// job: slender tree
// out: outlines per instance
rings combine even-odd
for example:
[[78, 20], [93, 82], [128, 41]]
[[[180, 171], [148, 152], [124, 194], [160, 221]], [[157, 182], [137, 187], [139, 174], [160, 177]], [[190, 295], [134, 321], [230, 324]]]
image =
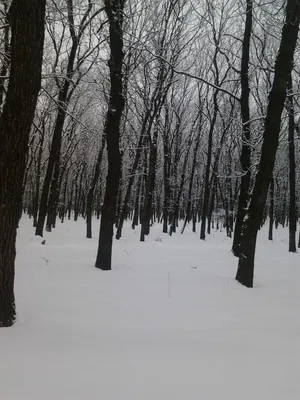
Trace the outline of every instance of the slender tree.
[[93, 204], [95, 188], [100, 175], [101, 163], [102, 161], [105, 144], [105, 136], [103, 135], [101, 143], [101, 145], [97, 158], [95, 166], [95, 170], [91, 181], [87, 197], [87, 209], [86, 222], [87, 226], [86, 235], [87, 238], [92, 238], [92, 218]]
[[[97, 48], [97, 43], [95, 46], [91, 45], [91, 49], [85, 51], [81, 54], [84, 37], [85, 32], [89, 27], [94, 18], [102, 11], [102, 7], [98, 9], [92, 14], [93, 6], [93, 2], [88, 0], [85, 5], [85, 10], [77, 28], [76, 19], [75, 8], [72, 0], [65, 0], [67, 7], [67, 14], [68, 28], [70, 33], [71, 43], [67, 61], [66, 71], [63, 71], [65, 75], [61, 82], [57, 77], [56, 82], [58, 87], [57, 108], [57, 113], [50, 150], [46, 173], [42, 190], [38, 217], [35, 235], [43, 236], [44, 226], [48, 210], [53, 213], [55, 206], [55, 199], [57, 196], [58, 182], [58, 178], [61, 160], [61, 152], [63, 131], [68, 112], [68, 107], [75, 90], [90, 67], [83, 70], [84, 61], [92, 54], [94, 48]], [[46, 227], [48, 231], [51, 231], [51, 217]], [[53, 38], [55, 50], [61, 49], [61, 45], [57, 45]], [[59, 51], [56, 56], [55, 67], [58, 62], [60, 56]]]
[[289, 90], [288, 101], [289, 125], [288, 131], [289, 153], [289, 252], [296, 252], [296, 236], [297, 222], [296, 199], [296, 174], [295, 151], [294, 137], [295, 129], [295, 120], [294, 101], [292, 92], [293, 88], [292, 81], [292, 76], [290, 75], [288, 79], [288, 92]]
[[246, 17], [245, 26], [242, 49], [241, 70], [241, 97], [240, 101], [241, 109], [241, 117], [243, 125], [242, 140], [242, 149], [240, 159], [243, 172], [241, 180], [237, 214], [234, 232], [232, 251], [235, 256], [239, 256], [239, 248], [243, 223], [244, 218], [246, 214], [247, 202], [249, 198], [250, 173], [250, 158], [251, 154], [250, 143], [250, 118], [249, 95], [250, 91], [249, 86], [249, 78], [248, 74], [249, 68], [250, 48], [252, 28], [252, 0], [246, 0]]
[[269, 191], [270, 197], [270, 201], [269, 220], [269, 227], [268, 238], [269, 240], [273, 240], [273, 234], [274, 216], [274, 191], [275, 193], [274, 186], [274, 179], [272, 176], [270, 184], [270, 193]]

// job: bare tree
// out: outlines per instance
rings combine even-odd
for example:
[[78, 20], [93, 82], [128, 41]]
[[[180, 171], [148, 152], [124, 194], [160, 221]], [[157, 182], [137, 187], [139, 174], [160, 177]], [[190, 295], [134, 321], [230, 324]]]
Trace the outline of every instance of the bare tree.
[[260, 161], [247, 216], [244, 225], [241, 239], [241, 250], [236, 278], [239, 282], [247, 287], [253, 287], [254, 262], [257, 234], [263, 219], [263, 215], [266, 202], [269, 185], [272, 178], [273, 171], [278, 143], [281, 124], [281, 117], [286, 96], [287, 86], [287, 82], [291, 73], [294, 53], [298, 36], [300, 16], [300, 3], [296, 0], [288, 0], [286, 8], [286, 18], [285, 23], [282, 29], [282, 35], [275, 66], [274, 78], [270, 94], [264, 128], [264, 134]]
[[108, 164], [108, 171], [106, 183], [106, 187], [101, 219], [98, 249], [95, 267], [105, 270], [111, 270], [112, 247], [113, 237], [113, 227], [116, 215], [117, 199], [121, 169], [121, 157], [119, 144], [120, 136], [120, 124], [125, 102], [123, 94], [123, 71], [122, 71], [124, 55], [123, 50], [123, 24], [125, 0], [105, 0], [105, 9], [109, 22], [110, 58], [109, 62], [110, 76], [110, 93], [105, 128], [105, 132], [107, 144]]
[[249, 88], [249, 68], [250, 46], [252, 27], [252, 0], [246, 0], [246, 17], [244, 34], [242, 48], [241, 71], [240, 73], [241, 79], [241, 97], [240, 101], [241, 107], [241, 117], [243, 125], [242, 140], [242, 147], [240, 159], [243, 173], [241, 181], [238, 206], [232, 248], [233, 255], [239, 256], [239, 248], [243, 222], [246, 212], [247, 204], [249, 197], [249, 192], [251, 173], [250, 167], [251, 161], [251, 151], [250, 142], [251, 134], [249, 98], [250, 89]]
[[0, 253], [0, 327], [7, 327], [13, 324], [16, 317], [14, 291], [14, 284], [16, 245], [16, 236], [22, 200], [22, 188], [30, 129], [34, 116], [38, 94], [40, 89], [44, 35], [45, 0], [13, 0], [8, 13], [8, 20], [11, 26], [11, 66], [9, 82], [6, 98], [0, 121]]

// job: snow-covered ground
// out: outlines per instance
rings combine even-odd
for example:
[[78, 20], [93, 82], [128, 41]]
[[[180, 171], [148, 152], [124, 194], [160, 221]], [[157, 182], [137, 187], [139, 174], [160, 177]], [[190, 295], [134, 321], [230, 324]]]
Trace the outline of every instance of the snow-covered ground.
[[230, 241], [223, 233], [215, 232], [204, 242], [187, 229], [183, 236], [179, 233], [171, 237], [161, 234], [161, 226], [155, 226], [144, 244], [139, 242], [139, 231], [133, 231], [126, 224], [123, 239], [114, 243], [113, 271], [105, 272], [95, 269], [94, 264], [97, 248], [98, 221], [94, 221], [95, 239], [85, 240], [85, 221], [60, 223], [53, 234], [45, 233], [46, 245], [40, 245], [41, 240], [34, 237], [30, 220], [23, 218], [19, 229], [16, 277], [16, 294], [18, 321], [13, 328], [0, 330], [0, 400], [7, 400], [196, 400], [300, 400], [300, 254], [289, 254], [287, 250], [287, 230], [276, 230], [274, 243], [266, 241], [266, 231], [261, 232], [258, 242], [255, 289], [245, 289], [234, 280], [237, 262], [230, 252]]

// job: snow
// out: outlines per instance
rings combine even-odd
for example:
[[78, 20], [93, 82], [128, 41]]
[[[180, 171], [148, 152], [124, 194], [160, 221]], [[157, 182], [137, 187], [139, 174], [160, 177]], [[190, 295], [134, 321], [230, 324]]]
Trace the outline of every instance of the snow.
[[299, 254], [289, 254], [287, 250], [287, 230], [276, 230], [274, 243], [267, 241], [267, 229], [261, 232], [258, 241], [255, 288], [247, 289], [234, 280], [237, 262], [230, 252], [230, 239], [225, 238], [225, 233], [215, 232], [203, 242], [188, 229], [171, 237], [161, 233], [161, 226], [155, 226], [152, 233], [145, 243], [139, 243], [139, 230], [133, 231], [126, 224], [123, 239], [114, 243], [113, 271], [106, 272], [95, 269], [94, 264], [97, 248], [98, 221], [94, 221], [95, 239], [85, 239], [85, 221], [60, 223], [53, 233], [45, 233], [46, 245], [34, 237], [30, 219], [24, 217], [20, 222], [16, 274], [16, 295], [18, 319], [14, 327], [0, 330], [0, 399], [7, 400], [85, 400], [93, 399], [118, 400], [241, 400], [298, 400], [300, 396], [300, 317], [300, 277]]

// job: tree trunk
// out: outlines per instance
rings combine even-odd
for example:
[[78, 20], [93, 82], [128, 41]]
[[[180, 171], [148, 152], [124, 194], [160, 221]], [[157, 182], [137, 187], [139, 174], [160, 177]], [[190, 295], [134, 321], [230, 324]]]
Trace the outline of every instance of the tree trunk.
[[[48, 199], [49, 193], [54, 167], [56, 162], [59, 162], [61, 146], [63, 128], [66, 116], [66, 111], [64, 107], [59, 107], [58, 113], [55, 125], [50, 151], [48, 163], [46, 173], [44, 180], [40, 202], [39, 214], [35, 234], [39, 236], [43, 236], [44, 226], [48, 209]], [[58, 103], [63, 104], [65, 103], [66, 95], [62, 92], [60, 92]]]
[[46, 230], [47, 232], [51, 232], [54, 227], [54, 223], [56, 216], [57, 209], [57, 205], [59, 194], [58, 195], [59, 187], [58, 182], [59, 178], [60, 168], [60, 163], [57, 159], [55, 164], [53, 176], [51, 184], [49, 199], [48, 206], [48, 211], [46, 223]]
[[269, 240], [273, 240], [273, 234], [274, 216], [274, 180], [272, 176], [270, 184], [270, 202], [269, 221], [269, 231], [268, 238]]
[[7, 327], [13, 325], [15, 318], [14, 275], [14, 269], [16, 250], [16, 236], [22, 200], [22, 187], [25, 170], [25, 163], [28, 150], [29, 135], [41, 82], [41, 75], [44, 33], [45, 0], [13, 0], [9, 10], [8, 19], [10, 23], [12, 35], [11, 40], [11, 68], [6, 100], [0, 120], [0, 245], [0, 327]]
[[112, 247], [113, 237], [113, 227], [116, 213], [117, 199], [121, 168], [121, 157], [119, 145], [120, 133], [120, 124], [125, 102], [123, 94], [123, 79], [122, 66], [124, 57], [123, 48], [123, 12], [125, 0], [105, 0], [105, 9], [109, 23], [110, 49], [110, 58], [109, 62], [110, 76], [110, 95], [105, 130], [107, 142], [108, 164], [108, 171], [104, 201], [101, 219], [98, 250], [95, 266], [103, 270], [111, 270]]
[[[193, 153], [193, 157], [191, 173], [188, 192], [188, 198], [186, 210], [186, 215], [183, 227], [182, 226], [181, 234], [183, 234], [186, 226], [187, 222], [189, 222], [192, 216], [192, 192], [194, 185], [194, 179], [196, 167], [198, 151], [200, 143], [200, 135], [202, 126], [201, 125], [201, 121], [200, 119], [199, 125], [199, 129], [198, 134], [196, 139], [196, 143], [194, 147]], [[194, 227], [193, 225], [193, 232], [195, 232]], [[193, 215], [194, 217], [194, 212]]]
[[252, 0], [246, 0], [246, 19], [245, 26], [242, 49], [241, 72], [241, 117], [243, 126], [242, 139], [242, 148], [240, 160], [243, 173], [241, 180], [237, 214], [234, 232], [232, 251], [235, 256], [239, 257], [239, 249], [244, 218], [245, 218], [249, 196], [249, 190], [251, 174], [250, 170], [251, 154], [250, 141], [251, 137], [250, 124], [250, 118], [249, 95], [250, 91], [249, 86], [249, 75], [248, 77], [249, 64], [250, 48], [252, 28]]
[[124, 198], [123, 205], [119, 218], [118, 228], [116, 234], [116, 239], [121, 239], [123, 225], [127, 211], [128, 207], [128, 203], [130, 198], [131, 192], [135, 177], [135, 173], [138, 167], [143, 148], [145, 137], [146, 122], [149, 120], [145, 117], [143, 122], [135, 156], [134, 160], [129, 172], [129, 179]]
[[180, 201], [182, 194], [184, 186], [186, 175], [186, 171], [188, 163], [191, 145], [192, 145], [192, 134], [191, 132], [189, 142], [187, 150], [185, 156], [182, 168], [182, 170], [180, 182], [178, 189], [177, 195], [175, 199], [174, 211], [173, 216], [172, 226], [172, 230], [175, 234], [176, 228], [174, 227], [178, 226], [179, 212]]
[[105, 145], [105, 135], [103, 135], [102, 138], [102, 142], [101, 147], [99, 151], [98, 157], [96, 162], [94, 175], [90, 186], [87, 198], [87, 203], [86, 222], [87, 226], [86, 235], [87, 238], [92, 238], [92, 215], [93, 205], [94, 193], [96, 185], [100, 175], [100, 171], [103, 154], [104, 149]]
[[[168, 141], [169, 130], [168, 132], [164, 132], [163, 144], [164, 158], [163, 173], [164, 171], [164, 191], [163, 214], [163, 233], [168, 233], [168, 221], [170, 209], [171, 191], [170, 178], [171, 158], [171, 154], [170, 147]], [[169, 129], [168, 125], [165, 129]]]
[[269, 186], [272, 177], [279, 138], [281, 123], [281, 117], [286, 96], [287, 82], [292, 69], [293, 57], [297, 40], [299, 28], [300, 6], [298, 0], [288, 0], [286, 8], [286, 21], [283, 27], [281, 41], [275, 66], [274, 78], [272, 88], [269, 95], [269, 99], [265, 121], [263, 141], [260, 162], [249, 207], [248, 216], [243, 228], [240, 256], [236, 278], [239, 282], [247, 287], [253, 287], [254, 261], [257, 233], [262, 220]]
[[215, 89], [213, 101], [214, 105], [214, 109], [209, 132], [208, 142], [207, 159], [205, 173], [204, 193], [201, 217], [200, 239], [205, 241], [206, 221], [208, 214], [210, 191], [209, 182], [210, 184], [210, 175], [212, 155], [212, 150], [213, 134], [216, 121], [217, 117], [218, 108], [217, 101], [218, 91]]
[[157, 150], [158, 126], [156, 126], [154, 130], [153, 137], [150, 144], [149, 166], [149, 170], [146, 190], [143, 211], [143, 217], [141, 231], [141, 236], [150, 234], [150, 223], [153, 212], [153, 201], [155, 184], [156, 172]]
[[218, 179], [217, 177], [213, 177], [215, 178], [211, 180], [212, 182], [212, 184], [210, 192], [211, 192], [210, 199], [210, 203], [208, 209], [207, 228], [207, 234], [210, 234], [211, 232], [212, 215], [213, 215], [215, 203], [215, 199], [217, 190], [217, 183]]
[[132, 224], [132, 229], [136, 229], [135, 228], [138, 224], [139, 217], [138, 219], [139, 213], [140, 193], [142, 181], [142, 176], [141, 172], [138, 178], [138, 179], [136, 191], [136, 195], [134, 209]]
[[38, 220], [35, 235], [43, 236], [44, 225], [48, 209], [48, 201], [50, 185], [52, 181], [52, 177], [54, 169], [56, 163], [60, 164], [60, 157], [62, 138], [63, 129], [67, 113], [68, 104], [69, 104], [71, 96], [75, 89], [74, 82], [72, 89], [69, 91], [74, 73], [74, 66], [77, 50], [79, 46], [79, 37], [77, 37], [74, 30], [73, 11], [73, 6], [71, 1], [67, 1], [68, 9], [68, 20], [72, 41], [72, 45], [68, 59], [66, 77], [59, 90], [58, 98], [57, 102], [58, 106], [58, 111], [56, 119], [47, 168], [42, 190]]
[[294, 139], [295, 125], [295, 121], [294, 102], [292, 92], [292, 77], [290, 74], [288, 81], [287, 88], [289, 92], [288, 101], [289, 123], [288, 135], [289, 147], [289, 252], [296, 252], [296, 239], [297, 221], [296, 198], [296, 173], [295, 150]]
[[45, 133], [45, 125], [43, 121], [42, 126], [43, 124], [41, 139], [40, 137], [37, 165], [36, 180], [35, 189], [35, 193], [33, 209], [33, 227], [36, 227], [37, 223], [38, 212], [39, 206], [40, 185], [41, 175], [41, 169], [42, 157], [44, 141]]

